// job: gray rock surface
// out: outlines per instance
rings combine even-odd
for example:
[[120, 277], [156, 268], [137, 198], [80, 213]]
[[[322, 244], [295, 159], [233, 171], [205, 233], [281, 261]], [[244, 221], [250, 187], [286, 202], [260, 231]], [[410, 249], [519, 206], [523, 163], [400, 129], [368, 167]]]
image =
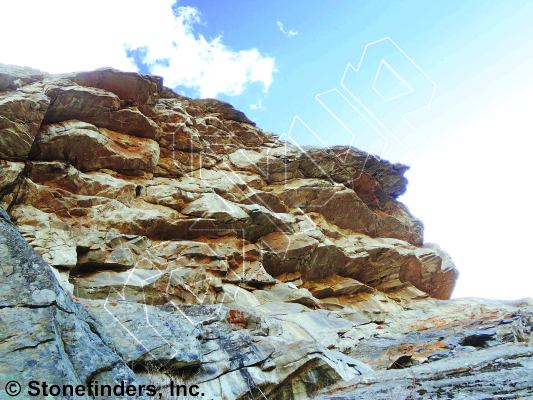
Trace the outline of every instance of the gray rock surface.
[[49, 74], [33, 68], [4, 64], [0, 64], [0, 91], [3, 91], [7, 89], [12, 89], [14, 90], [25, 84], [32, 83], [36, 81], [41, 80], [50, 75]]
[[[3, 209], [0, 209], [0, 354], [2, 361], [0, 368], [0, 397], [7, 399], [6, 384], [11, 381], [18, 381], [24, 389], [18, 399], [35, 398], [28, 395], [28, 382], [33, 381], [45, 381], [50, 385], [62, 385], [68, 383], [74, 385], [87, 385], [90, 381], [104, 378], [112, 384], [122, 381], [129, 383], [136, 383], [135, 376], [132, 371], [118, 355], [113, 341], [98, 320], [93, 317], [81, 306], [68, 297], [55, 278], [50, 268], [21, 236]], [[92, 398], [88, 396], [79, 396], [80, 400]]]
[[430, 399], [456, 399], [473, 400], [496, 399], [533, 399], [533, 387], [531, 383], [531, 378], [533, 371], [533, 349], [529, 346], [522, 346], [512, 345], [501, 348], [488, 349], [466, 354], [460, 357], [447, 358], [430, 364], [404, 369], [375, 372], [344, 383], [342, 387], [330, 389], [326, 393], [318, 394], [312, 397], [315, 400], [390, 399], [411, 399], [415, 400]]

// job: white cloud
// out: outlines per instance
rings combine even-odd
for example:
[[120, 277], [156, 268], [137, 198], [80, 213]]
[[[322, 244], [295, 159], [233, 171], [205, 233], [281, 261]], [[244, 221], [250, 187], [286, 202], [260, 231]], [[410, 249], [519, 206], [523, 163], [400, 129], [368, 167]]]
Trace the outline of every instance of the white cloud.
[[292, 30], [286, 31], [284, 30], [283, 25], [280, 21], [277, 21], [277, 24], [279, 28], [283, 33], [289, 37], [290, 37], [294, 36], [298, 34], [298, 32]]
[[[24, 2], [4, 2], [0, 7], [0, 14], [4, 16], [24, 15], [24, 19], [5, 18], [0, 27], [0, 37], [12, 37], [16, 31], [16, 40], [4, 40], [1, 47], [0, 62], [4, 63], [29, 66], [53, 73], [89, 70], [105, 66], [109, 66], [128, 71], [135, 71], [136, 67], [126, 55], [124, 47], [135, 49], [145, 47], [147, 51], [143, 61], [150, 66], [153, 73], [164, 76], [166, 86], [182, 85], [197, 89], [202, 97], [214, 97], [221, 92], [230, 95], [240, 94], [249, 83], [261, 83], [266, 92], [272, 82], [272, 75], [275, 70], [273, 58], [262, 55], [257, 49], [235, 51], [222, 43], [222, 36], [209, 40], [195, 33], [195, 25], [200, 23], [200, 12], [192, 7], [178, 7], [175, 17], [171, 8], [175, 0], [153, 0], [148, 8], [126, 0], [93, 0], [90, 7], [80, 7], [79, 3], [68, 0], [52, 0], [47, 2], [31, 0]], [[157, 65], [157, 59], [167, 59], [166, 65]]]
[[251, 109], [258, 110], [265, 110], [266, 108], [262, 106], [262, 99], [258, 99], [258, 100], [257, 104], [251, 104], [250, 107]]

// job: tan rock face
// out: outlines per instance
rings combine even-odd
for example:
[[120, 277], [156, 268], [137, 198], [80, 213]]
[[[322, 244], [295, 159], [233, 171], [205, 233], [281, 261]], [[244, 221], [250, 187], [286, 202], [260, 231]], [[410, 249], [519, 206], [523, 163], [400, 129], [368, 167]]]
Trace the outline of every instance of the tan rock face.
[[25, 164], [21, 162], [12, 162], [4, 160], [0, 160], [0, 207], [8, 210], [14, 201], [23, 178], [23, 173]]
[[304, 284], [303, 287], [309, 289], [314, 297], [321, 299], [332, 297], [348, 296], [362, 292], [371, 293], [373, 292], [372, 288], [363, 284], [362, 283], [350, 278], [344, 278], [337, 275], [333, 275], [316, 282], [309, 281]]
[[9, 91], [0, 93], [0, 158], [7, 159], [17, 159], [22, 160], [26, 158], [29, 152], [40, 127], [49, 104], [49, 99], [43, 93], [31, 94]]
[[43, 125], [36, 139], [30, 152], [30, 158], [34, 160], [47, 161], [65, 161], [82, 171], [92, 171], [100, 169], [108, 169], [152, 172], [157, 164], [159, 157], [159, 147], [156, 142], [150, 139], [143, 139], [104, 129], [99, 129], [93, 125], [75, 120], [69, 120], [57, 124]]
[[162, 89], [162, 78], [154, 76], [134, 73], [125, 73], [112, 68], [102, 68], [94, 71], [65, 74], [65, 77], [82, 86], [103, 89], [115, 94], [122, 100], [126, 102], [131, 102], [139, 105], [150, 104], [155, 104]]
[[105, 128], [109, 130], [120, 132], [124, 134], [157, 140], [162, 134], [162, 130], [158, 125], [135, 108], [120, 108], [120, 98], [113, 93], [102, 89], [89, 88], [72, 84], [65, 80], [61, 81], [55, 80], [46, 85], [45, 93], [50, 99], [51, 104], [44, 118], [44, 123], [55, 123], [74, 119], [90, 123], [100, 128]]
[[[281, 341], [318, 341], [322, 347], [343, 350], [338, 334], [324, 331], [322, 323], [346, 333], [352, 324], [341, 317], [326, 317], [331, 312], [398, 312], [421, 300], [450, 298], [458, 273], [449, 256], [436, 245], [423, 243], [423, 226], [396, 198], [406, 191], [405, 166], [380, 160], [351, 147], [301, 150], [256, 127], [243, 113], [218, 100], [190, 100], [162, 87], [161, 78], [107, 69], [52, 77], [15, 70], [4, 76], [0, 67], [0, 91], [0, 123], [0, 202], [29, 244], [52, 266], [62, 287], [91, 304], [109, 300], [110, 294], [121, 292], [119, 301], [176, 307], [185, 318], [188, 306], [230, 306], [227, 324], [240, 331], [258, 327]], [[269, 391], [288, 381], [299, 391], [305, 384], [286, 363], [313, 363], [313, 368], [336, 377], [352, 377], [329, 358], [307, 358], [314, 345], [305, 345], [302, 355], [293, 360], [277, 353], [264, 365], [264, 371], [276, 370]], [[240, 306], [253, 311], [237, 311]]]
[[36, 69], [12, 65], [0, 64], [0, 91], [4, 91], [7, 89], [15, 90], [23, 85], [42, 80], [49, 75], [49, 74]]
[[[3, 158], [29, 158], [25, 164], [3, 161], [1, 200], [48, 262], [62, 270], [75, 270], [72, 280], [88, 296], [110, 289], [99, 277], [136, 270], [148, 260], [164, 272], [156, 281], [168, 280], [176, 265], [153, 257], [151, 246], [160, 246], [164, 240], [201, 240], [207, 248], [222, 236], [243, 242], [212, 262], [193, 268], [186, 274], [174, 272], [173, 279], [192, 289], [194, 279], [256, 288], [276, 284], [272, 276], [283, 276], [286, 283], [310, 290], [310, 304], [319, 304], [318, 299], [327, 298], [329, 303], [352, 307], [356, 298], [366, 303], [373, 296], [413, 298], [423, 293], [439, 298], [449, 298], [458, 274], [446, 254], [433, 247], [423, 247], [422, 224], [395, 198], [406, 190], [405, 165], [387, 163], [352, 148], [335, 147], [330, 151], [312, 147], [303, 152], [256, 127], [244, 114], [219, 100], [192, 100], [162, 89], [160, 78], [105, 69], [23, 81], [18, 89], [1, 93], [0, 110], [6, 124], [0, 154]], [[132, 236], [151, 245], [134, 251], [123, 243], [117, 249], [101, 239], [86, 244], [88, 238], [99, 238], [112, 233]], [[199, 285], [191, 294], [206, 290], [208, 303], [229, 297], [219, 284]], [[241, 251], [251, 245], [255, 253], [249, 260]], [[192, 299], [173, 290], [165, 295]], [[163, 283], [153, 284], [152, 291], [161, 290]], [[173, 258], [186, 257], [177, 252]]]
[[46, 113], [44, 123], [54, 123], [74, 119], [87, 121], [101, 116], [112, 111], [117, 111], [120, 105], [120, 101], [118, 97], [112, 93], [104, 90], [92, 88], [87, 88], [76, 85], [63, 86], [62, 82], [58, 85], [53, 84], [45, 86], [45, 94], [50, 98], [51, 104]]

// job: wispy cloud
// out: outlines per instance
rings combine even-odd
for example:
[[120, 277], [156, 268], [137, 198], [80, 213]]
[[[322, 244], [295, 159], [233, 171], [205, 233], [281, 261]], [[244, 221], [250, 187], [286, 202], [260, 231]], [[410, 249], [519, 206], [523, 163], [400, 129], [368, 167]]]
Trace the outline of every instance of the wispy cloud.
[[256, 110], [265, 110], [266, 108], [262, 106], [262, 99], [259, 98], [257, 104], [251, 104], [250, 107], [251, 109]]
[[279, 21], [277, 21], [277, 24], [279, 28], [286, 36], [290, 37], [294, 36], [298, 34], [298, 32], [292, 30], [286, 31], [284, 29], [283, 24]]
[[[76, 8], [71, 0], [50, 0], [46, 2], [29, 0], [32, 13], [27, 13], [27, 2], [8, 2], [0, 7], [3, 15], [25, 15], [24, 31], [14, 40], [3, 41], [0, 62], [30, 66], [53, 73], [87, 70], [108, 66], [128, 71], [136, 71], [141, 66], [153, 73], [164, 77], [166, 86], [174, 87], [179, 85], [194, 89], [203, 97], [214, 97], [220, 94], [237, 95], [243, 92], [250, 84], [259, 83], [266, 93], [272, 82], [272, 76], [275, 71], [274, 58], [264, 55], [258, 49], [234, 50], [224, 44], [222, 36], [207, 40], [194, 29], [201, 23], [201, 13], [193, 7], [179, 7], [171, 10], [175, 0], [153, 0], [148, 7], [132, 7], [130, 0], [93, 0], [90, 7], [83, 8], [83, 19], [76, 18]], [[43, 32], [51, 32], [47, 21], [61, 21], [54, 35], [54, 52], [34, 38], [42, 36]], [[0, 23], [0, 37], [11, 37], [13, 32], [20, 31], [19, 22], [12, 18]], [[95, 29], [95, 21], [102, 21], [101, 10], [105, 10], [105, 19], [113, 22], [105, 25], [105, 29]], [[157, 21], [156, 25], [147, 21]]]

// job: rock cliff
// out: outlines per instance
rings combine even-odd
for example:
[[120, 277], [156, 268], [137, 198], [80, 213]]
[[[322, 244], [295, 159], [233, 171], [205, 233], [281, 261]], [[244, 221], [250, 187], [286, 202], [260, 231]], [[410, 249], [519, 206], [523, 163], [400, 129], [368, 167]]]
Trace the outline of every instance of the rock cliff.
[[[423, 243], [423, 224], [396, 198], [406, 191], [405, 164], [392, 164], [351, 147], [299, 148], [260, 128], [228, 103], [212, 99], [197, 100], [184, 97], [163, 86], [162, 78], [108, 69], [54, 76], [32, 69], [0, 64], [0, 204], [1, 208], [0, 274], [0, 349], [4, 363], [0, 368], [0, 394], [8, 381], [17, 380], [25, 388], [30, 380], [87, 385], [92, 381], [152, 385], [167, 399], [175, 382], [199, 388], [198, 398], [226, 399], [387, 398], [447, 398], [462, 394], [481, 399], [499, 395], [533, 396], [527, 377], [532, 371], [531, 353], [532, 300], [512, 303], [475, 299], [448, 300], [459, 274], [448, 254], [432, 243]], [[134, 398], [151, 398], [146, 393]]]

